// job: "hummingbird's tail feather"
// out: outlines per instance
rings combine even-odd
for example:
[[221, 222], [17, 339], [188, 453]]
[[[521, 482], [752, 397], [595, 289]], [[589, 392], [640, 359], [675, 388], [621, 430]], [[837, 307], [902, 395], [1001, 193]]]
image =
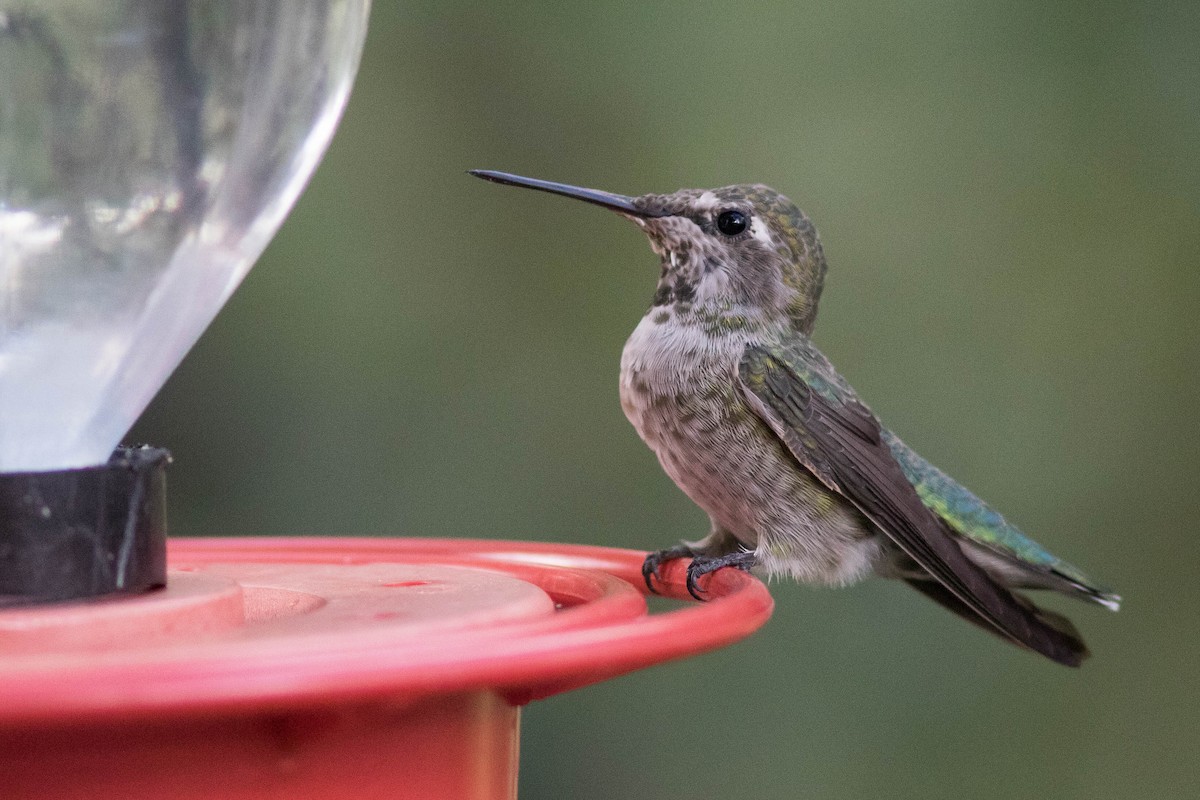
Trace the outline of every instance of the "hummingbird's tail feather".
[[1066, 589], [1059, 589], [1069, 596], [1097, 604], [1115, 612], [1119, 610], [1122, 599], [1120, 595], [1107, 589], [1084, 583], [1068, 575], [1056, 572], [1054, 573], [1066, 583]]
[[1060, 560], [1048, 567], [1017, 556], [1014, 552], [1001, 549], [963, 535], [954, 526], [953, 522], [944, 517], [938, 517], [948, 534], [955, 537], [967, 556], [1002, 585], [1010, 589], [1026, 589], [1054, 591], [1075, 599], [1100, 605], [1112, 611], [1118, 611], [1122, 600], [1121, 596], [1089, 579], [1078, 569]]
[[[905, 582], [928, 597], [967, 621], [1011, 644], [1020, 645], [1016, 640], [1005, 634], [981, 617], [976, 611], [941, 584], [931, 579], [906, 578]], [[1070, 620], [1059, 614], [1037, 606], [1022, 595], [1015, 592], [1011, 595], [1039, 621], [1061, 634], [1070, 647], [1076, 663], [1068, 665], [1075, 666], [1091, 655], [1081, 635]]]

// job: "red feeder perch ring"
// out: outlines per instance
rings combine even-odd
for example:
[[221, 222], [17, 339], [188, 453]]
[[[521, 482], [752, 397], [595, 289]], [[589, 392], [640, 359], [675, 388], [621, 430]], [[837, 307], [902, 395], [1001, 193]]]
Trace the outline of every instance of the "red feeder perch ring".
[[[586, 546], [463, 540], [261, 538], [172, 540], [168, 589], [138, 598], [0, 612], [0, 784], [5, 798], [440, 798], [511, 798], [516, 792], [519, 704], [663, 662], [736, 642], [766, 623], [773, 601], [760, 581], [735, 569], [716, 572], [705, 585], [711, 601], [648, 616], [638, 552]], [[674, 562], [665, 570], [666, 595], [685, 600], [682, 563]]]

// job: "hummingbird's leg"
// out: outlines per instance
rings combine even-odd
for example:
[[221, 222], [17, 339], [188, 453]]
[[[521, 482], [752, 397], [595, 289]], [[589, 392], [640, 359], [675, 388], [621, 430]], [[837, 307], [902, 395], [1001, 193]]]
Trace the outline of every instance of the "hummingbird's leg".
[[743, 546], [734, 536], [713, 519], [711, 533], [699, 541], [686, 541], [672, 547], [649, 554], [643, 562], [642, 574], [650, 593], [657, 593], [652, 583], [653, 579], [661, 582], [660, 567], [667, 562], [680, 558], [689, 558], [702, 560], [713, 559], [742, 552]]
[[653, 580], [661, 581], [659, 570], [662, 565], [669, 561], [681, 558], [693, 558], [697, 553], [690, 544], [682, 543], [672, 547], [654, 552], [647, 555], [643, 562], [642, 569], [642, 575], [648, 589], [651, 593], [658, 594], [653, 585]]
[[757, 562], [756, 554], [751, 551], [741, 550], [716, 557], [699, 555], [693, 558], [687, 569], [687, 576], [686, 585], [689, 593], [698, 600], [704, 599], [701, 595], [704, 591], [698, 585], [698, 579], [702, 576], [725, 567], [734, 567], [749, 572]]

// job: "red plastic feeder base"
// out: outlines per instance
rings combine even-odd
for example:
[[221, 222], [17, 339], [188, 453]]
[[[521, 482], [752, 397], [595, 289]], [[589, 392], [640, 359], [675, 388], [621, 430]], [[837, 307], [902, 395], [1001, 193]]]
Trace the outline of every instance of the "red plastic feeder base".
[[[0, 612], [0, 794], [5, 798], [173, 798], [356, 798], [515, 798], [520, 704], [661, 662], [704, 652], [744, 638], [768, 620], [773, 604], [762, 583], [739, 570], [719, 570], [704, 585], [712, 601], [648, 616], [638, 552], [596, 547], [465, 540], [266, 538], [173, 540], [168, 589], [138, 598]], [[664, 594], [685, 600], [682, 562], [666, 567]]]

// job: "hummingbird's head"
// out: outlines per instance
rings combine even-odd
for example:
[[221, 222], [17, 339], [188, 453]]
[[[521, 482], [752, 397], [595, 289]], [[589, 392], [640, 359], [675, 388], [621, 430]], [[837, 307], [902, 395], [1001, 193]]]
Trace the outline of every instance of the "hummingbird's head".
[[654, 306], [700, 307], [760, 314], [768, 321], [785, 320], [802, 332], [811, 333], [827, 266], [816, 230], [806, 215], [783, 195], [763, 185], [737, 185], [708, 190], [686, 189], [669, 194], [631, 197], [491, 171], [471, 171], [475, 175], [492, 181], [551, 192], [604, 206], [637, 223], [645, 232], [663, 267], [653, 302]]

